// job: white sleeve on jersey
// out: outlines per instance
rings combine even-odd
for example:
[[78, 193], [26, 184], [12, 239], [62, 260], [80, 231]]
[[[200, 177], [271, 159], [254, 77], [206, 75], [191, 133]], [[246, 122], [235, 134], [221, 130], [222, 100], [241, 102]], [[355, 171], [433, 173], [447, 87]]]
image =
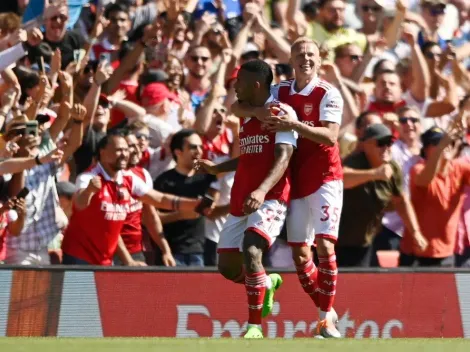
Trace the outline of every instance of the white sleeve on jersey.
[[79, 175], [76, 180], [76, 186], [78, 190], [84, 189], [88, 187], [89, 183], [93, 178], [93, 177], [97, 175], [87, 172], [86, 172]]
[[132, 174], [132, 188], [131, 193], [136, 196], [140, 197], [148, 193], [153, 187], [149, 187], [149, 185], [136, 175]]
[[149, 172], [145, 169], [143, 169], [144, 174], [145, 182], [148, 187], [152, 189], [153, 187], [153, 181], [151, 176]]
[[[275, 143], [278, 144], [290, 144], [294, 146], [295, 148], [297, 145], [297, 140], [298, 136], [297, 132], [296, 132], [292, 130], [291, 131], [287, 131], [277, 132], [275, 138]], [[295, 120], [298, 120], [297, 114], [295, 112], [292, 108], [291, 114]]]
[[343, 110], [344, 101], [338, 89], [336, 88], [332, 88], [326, 92], [326, 93], [323, 97], [320, 103], [320, 121], [327, 121], [336, 123], [341, 125]]
[[280, 85], [278, 84], [276, 85], [272, 85], [270, 91], [271, 94], [275, 100], [278, 100], [279, 99], [278, 95], [279, 97], [279, 89]]

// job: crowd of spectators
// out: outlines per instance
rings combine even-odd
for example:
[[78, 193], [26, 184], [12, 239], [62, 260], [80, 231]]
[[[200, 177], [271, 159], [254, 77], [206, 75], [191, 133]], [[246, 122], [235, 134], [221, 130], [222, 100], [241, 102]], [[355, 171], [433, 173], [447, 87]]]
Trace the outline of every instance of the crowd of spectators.
[[[187, 198], [210, 197], [215, 200], [210, 209], [169, 211], [136, 201], [129, 206], [136, 211], [142, 224], [137, 229], [123, 226], [113, 265], [216, 266], [216, 249], [223, 223], [228, 213], [233, 172], [217, 177], [194, 172], [193, 162], [201, 157], [218, 163], [239, 155], [238, 131], [241, 123], [229, 110], [236, 99], [234, 84], [239, 66], [252, 59], [263, 59], [271, 65], [276, 83], [294, 77], [289, 61], [291, 43], [304, 35], [318, 42], [323, 62], [318, 75], [338, 88], [345, 102], [339, 143], [344, 169], [344, 202], [336, 251], [339, 266], [379, 266], [379, 251], [400, 251], [400, 266], [470, 266], [470, 22], [470, 0], [76, 0], [0, 0], [0, 175], [0, 263], [32, 265], [63, 263], [82, 264], [75, 254], [74, 242], [94, 254], [97, 250], [92, 240], [79, 240], [80, 233], [69, 220], [76, 209], [75, 199], [82, 188], [91, 193], [102, 185], [93, 178], [83, 178], [113, 158], [103, 137], [121, 133], [125, 136], [129, 154], [128, 168], [143, 168], [142, 180], [156, 191]], [[271, 267], [293, 267], [292, 258], [284, 234], [271, 247], [265, 259]], [[79, 226], [95, 227], [92, 215], [88, 223]], [[75, 242], [64, 237], [73, 232]], [[93, 236], [106, 236], [96, 231]]]

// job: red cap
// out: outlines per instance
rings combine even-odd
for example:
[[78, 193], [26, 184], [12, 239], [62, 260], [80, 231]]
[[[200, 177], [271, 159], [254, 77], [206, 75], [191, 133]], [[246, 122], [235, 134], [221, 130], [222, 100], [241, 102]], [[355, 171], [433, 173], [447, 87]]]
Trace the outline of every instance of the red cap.
[[99, 99], [99, 104], [109, 106], [110, 103], [108, 97], [107, 99], [107, 95], [103, 94], [100, 94]]
[[143, 107], [146, 107], [158, 104], [162, 102], [167, 99], [174, 101], [178, 101], [178, 97], [174, 93], [170, 92], [166, 85], [164, 83], [154, 82], [146, 85], [141, 95], [141, 103]]

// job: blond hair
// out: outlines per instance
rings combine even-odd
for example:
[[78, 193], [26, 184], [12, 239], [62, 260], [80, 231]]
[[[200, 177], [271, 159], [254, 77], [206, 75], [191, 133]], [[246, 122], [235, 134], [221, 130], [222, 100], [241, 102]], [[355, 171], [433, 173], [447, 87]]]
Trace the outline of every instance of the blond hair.
[[294, 41], [294, 42], [291, 46], [291, 54], [299, 45], [304, 44], [312, 44], [316, 46], [319, 51], [320, 49], [319, 43], [314, 40], [308, 37], [304, 36], [302, 37], [300, 37]]

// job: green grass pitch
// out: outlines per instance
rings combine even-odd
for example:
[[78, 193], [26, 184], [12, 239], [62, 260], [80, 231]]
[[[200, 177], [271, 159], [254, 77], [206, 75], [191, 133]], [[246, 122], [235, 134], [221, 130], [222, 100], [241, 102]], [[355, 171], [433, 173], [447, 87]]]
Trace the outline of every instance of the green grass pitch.
[[237, 352], [247, 351], [260, 352], [299, 352], [303, 351], [314, 352], [410, 352], [438, 352], [470, 351], [470, 340], [460, 339], [390, 339], [386, 340], [370, 339], [357, 340], [353, 339], [331, 340], [320, 340], [304, 338], [290, 340], [280, 339], [270, 339], [254, 341], [246, 341], [242, 339], [203, 339], [137, 338], [102, 339], [62, 338], [0, 338], [0, 352], [120, 352]]

